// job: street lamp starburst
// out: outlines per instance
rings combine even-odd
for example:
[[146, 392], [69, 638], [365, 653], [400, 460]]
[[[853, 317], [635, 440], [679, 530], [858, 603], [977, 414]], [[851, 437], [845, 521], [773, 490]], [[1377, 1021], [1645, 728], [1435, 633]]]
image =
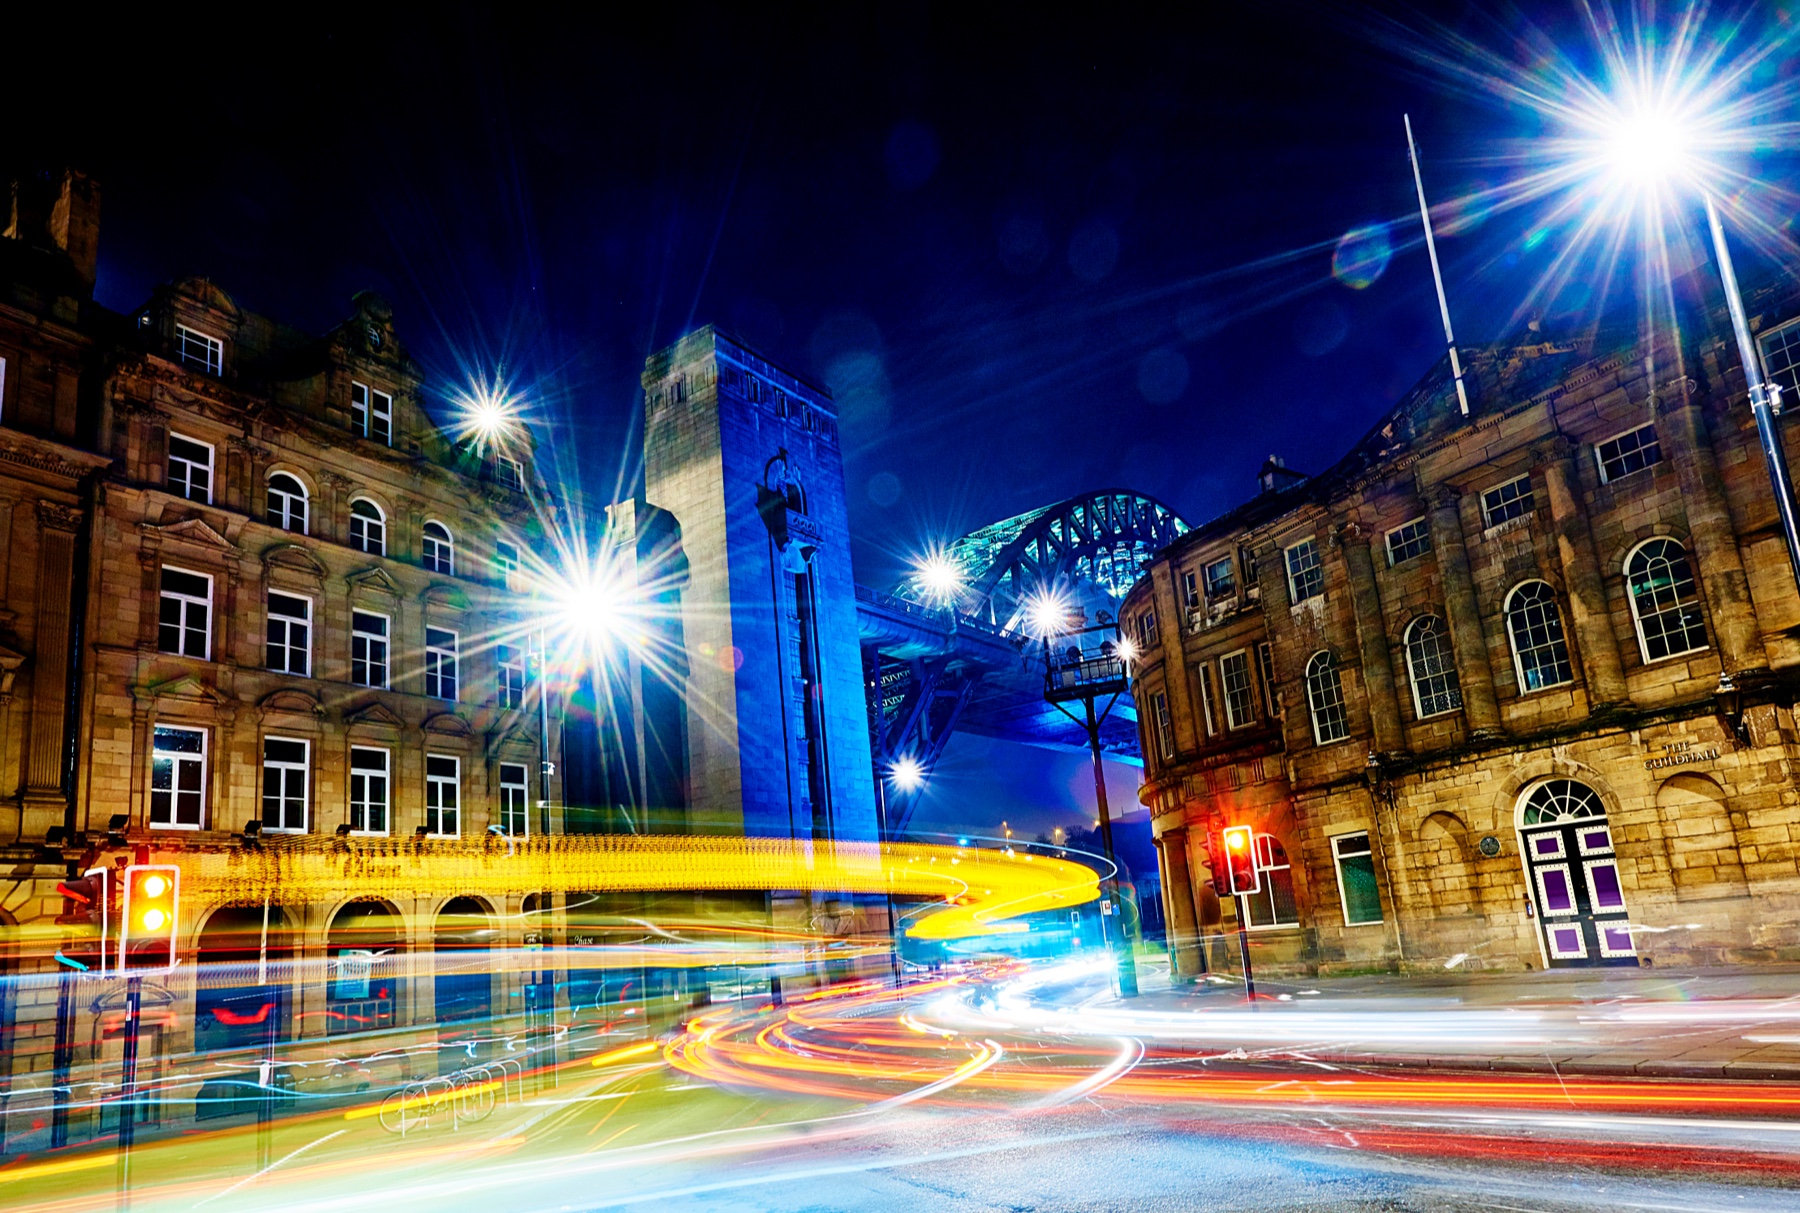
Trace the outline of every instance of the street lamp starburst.
[[935, 546], [913, 561], [913, 588], [918, 597], [933, 605], [940, 606], [954, 605], [958, 601], [967, 585], [967, 577], [959, 561], [949, 551]]

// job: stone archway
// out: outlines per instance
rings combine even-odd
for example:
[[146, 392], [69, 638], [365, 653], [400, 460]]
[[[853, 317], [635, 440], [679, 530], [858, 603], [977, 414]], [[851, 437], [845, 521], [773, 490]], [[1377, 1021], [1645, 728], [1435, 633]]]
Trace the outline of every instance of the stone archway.
[[1545, 962], [1550, 967], [1636, 966], [1637, 956], [1626, 908], [1624, 884], [1606, 804], [1595, 789], [1580, 780], [1552, 777], [1528, 786], [1518, 800], [1516, 823], [1527, 881]]
[[394, 1027], [402, 989], [401, 964], [407, 949], [405, 920], [399, 910], [389, 902], [378, 900], [356, 900], [346, 903], [334, 913], [327, 931], [326, 953], [331, 968], [327, 991], [326, 1032], [334, 1034]]
[[1684, 771], [1665, 780], [1657, 789], [1656, 806], [1673, 888], [1678, 900], [1747, 896], [1748, 890], [1736, 829], [1728, 811], [1724, 789], [1707, 775]]

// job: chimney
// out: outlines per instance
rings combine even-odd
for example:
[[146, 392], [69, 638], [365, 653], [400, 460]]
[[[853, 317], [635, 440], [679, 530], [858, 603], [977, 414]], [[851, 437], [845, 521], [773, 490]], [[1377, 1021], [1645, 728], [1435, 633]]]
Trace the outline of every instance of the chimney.
[[48, 233], [53, 243], [67, 255], [77, 278], [84, 288], [86, 295], [91, 296], [96, 282], [99, 231], [100, 189], [86, 174], [74, 169], [64, 170], [48, 219]]
[[1281, 456], [1271, 454], [1258, 473], [1259, 491], [1264, 494], [1279, 491], [1306, 479], [1305, 474], [1289, 469]]

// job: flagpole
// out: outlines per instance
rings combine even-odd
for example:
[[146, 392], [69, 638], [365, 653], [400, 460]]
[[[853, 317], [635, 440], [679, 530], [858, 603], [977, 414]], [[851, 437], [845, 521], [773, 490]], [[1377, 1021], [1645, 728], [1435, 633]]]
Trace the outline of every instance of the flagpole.
[[1466, 417], [1469, 413], [1469, 403], [1450, 315], [1425, 194], [1423, 189], [1420, 164], [1410, 124], [1410, 115], [1403, 115], [1412, 170], [1424, 229], [1425, 239], [1449, 352], [1449, 357], [1461, 413]]

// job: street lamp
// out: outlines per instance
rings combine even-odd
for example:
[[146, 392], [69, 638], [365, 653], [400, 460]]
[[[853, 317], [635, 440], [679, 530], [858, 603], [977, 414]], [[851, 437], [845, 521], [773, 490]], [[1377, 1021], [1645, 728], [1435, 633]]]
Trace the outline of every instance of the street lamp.
[[933, 548], [914, 561], [914, 584], [920, 595], [933, 605], [942, 606], [954, 605], [961, 595], [967, 583], [967, 578], [959, 562], [942, 548]]
[[902, 755], [891, 764], [888, 777], [896, 790], [902, 793], [912, 793], [923, 786], [926, 774], [923, 765], [912, 755]]

